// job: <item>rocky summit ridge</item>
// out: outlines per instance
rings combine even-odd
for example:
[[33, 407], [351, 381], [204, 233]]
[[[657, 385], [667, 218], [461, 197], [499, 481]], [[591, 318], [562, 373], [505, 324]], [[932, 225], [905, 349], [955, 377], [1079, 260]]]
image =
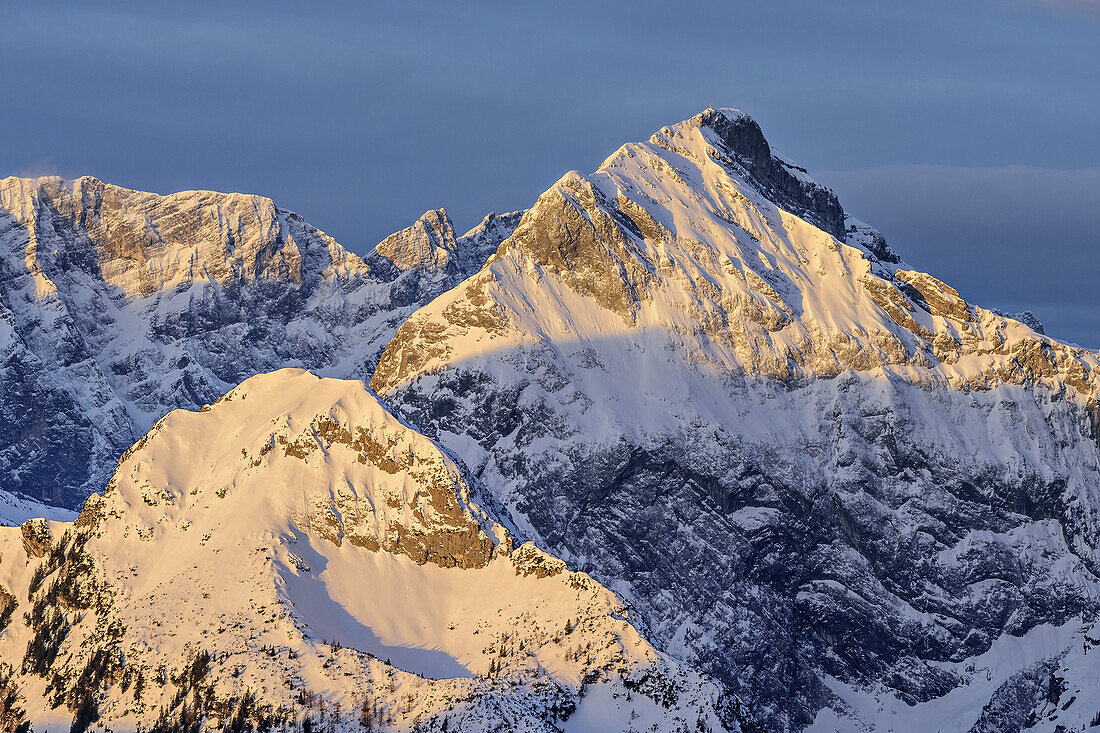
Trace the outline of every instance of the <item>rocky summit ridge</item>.
[[[454, 449], [544, 546], [596, 574], [631, 599], [649, 620], [659, 644], [726, 681], [775, 729], [915, 726], [955, 714], [952, 700], [967, 698], [974, 726], [983, 707], [1005, 707], [1006, 721], [1041, 718], [1040, 669], [1081, 644], [1095, 613], [1100, 473], [1095, 353], [1050, 339], [1026, 324], [968, 302], [950, 286], [905, 264], [874, 230], [847, 215], [834, 195], [762, 142], [757, 124], [735, 110], [710, 110], [615, 151], [593, 174], [567, 173], [533, 205], [482, 271], [412, 314], [387, 346], [371, 384], [405, 418]], [[984, 681], [969, 660], [1016, 646], [1033, 650]], [[1097, 700], [1067, 696], [1058, 720], [1092, 718]], [[1053, 626], [1063, 635], [1040, 652], [1023, 639]]]

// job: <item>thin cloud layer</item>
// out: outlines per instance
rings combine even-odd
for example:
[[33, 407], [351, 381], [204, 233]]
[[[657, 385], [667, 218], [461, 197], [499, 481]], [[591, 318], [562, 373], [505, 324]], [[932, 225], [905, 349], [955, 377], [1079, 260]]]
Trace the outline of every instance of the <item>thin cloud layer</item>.
[[1037, 4], [1047, 8], [1062, 11], [1066, 11], [1089, 14], [1100, 19], [1100, 1], [1096, 0], [1037, 0]]
[[835, 188], [848, 210], [882, 230], [897, 251], [911, 263], [933, 273], [957, 287], [963, 295], [983, 305], [1013, 310], [1032, 309], [1044, 322], [1050, 334], [1093, 347], [1100, 346], [1100, 288], [1096, 287], [1100, 266], [1100, 227], [1096, 221], [1100, 206], [1100, 168], [1062, 170], [1025, 166], [990, 168], [961, 168], [933, 165], [909, 165], [823, 173], [817, 177]]

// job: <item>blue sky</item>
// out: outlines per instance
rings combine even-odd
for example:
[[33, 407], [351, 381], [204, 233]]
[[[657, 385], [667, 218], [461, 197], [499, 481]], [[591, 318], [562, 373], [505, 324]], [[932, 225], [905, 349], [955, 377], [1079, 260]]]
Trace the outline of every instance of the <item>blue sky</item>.
[[983, 306], [1035, 310], [1053, 335], [1100, 347], [1100, 136], [1100, 0], [1019, 0], [904, 3], [864, 2], [618, 2], [184, 3], [157, 9], [152, 3], [39, 2], [9, 6], [0, 39], [0, 90], [6, 102], [0, 121], [0, 174], [90, 174], [127, 187], [165, 192], [193, 188], [257, 192], [299, 213], [359, 253], [430, 208], [445, 206], [461, 229], [488, 212], [523, 208], [568, 169], [591, 170], [616, 147], [709, 106], [737, 106], [757, 117], [773, 144], [837, 190], [848, 211], [880, 228], [908, 262], [938, 275]]

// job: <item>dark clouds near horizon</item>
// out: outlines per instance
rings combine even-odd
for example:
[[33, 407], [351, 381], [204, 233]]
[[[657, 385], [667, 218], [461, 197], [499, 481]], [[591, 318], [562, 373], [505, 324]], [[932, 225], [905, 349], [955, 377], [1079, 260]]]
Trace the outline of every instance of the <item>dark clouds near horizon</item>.
[[0, 121], [0, 174], [91, 174], [128, 187], [165, 192], [196, 187], [268, 194], [360, 253], [428, 208], [446, 206], [460, 228], [474, 224], [485, 211], [523, 208], [568, 169], [591, 170], [616, 147], [711, 105], [737, 106], [755, 115], [774, 144], [837, 190], [849, 211], [880, 228], [909, 263], [935, 273], [984, 306], [1035, 310], [1053, 335], [1100, 347], [1099, 231], [1094, 216], [1100, 209], [1100, 2], [1092, 0], [1014, 0], [911, 3], [790, 1], [739, 3], [558, 2], [234, 3], [39, 2], [7, 6], [0, 41], [0, 90], [6, 102]]
[[1100, 168], [1061, 170], [1021, 166], [994, 168], [968, 168], [928, 165], [912, 165], [826, 173], [821, 176], [831, 184], [852, 214], [865, 219], [872, 216], [875, 226], [887, 233], [891, 244], [913, 267], [930, 272], [955, 287], [969, 301], [1011, 312], [1032, 310], [1044, 323], [1048, 334], [1094, 348], [1100, 345], [1100, 293], [1096, 292], [1100, 267]]

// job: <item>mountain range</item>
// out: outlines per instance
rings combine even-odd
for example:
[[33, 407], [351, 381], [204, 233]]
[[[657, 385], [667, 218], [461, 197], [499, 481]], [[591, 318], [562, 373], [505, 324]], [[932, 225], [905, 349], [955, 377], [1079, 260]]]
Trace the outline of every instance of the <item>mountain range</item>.
[[265, 197], [197, 192], [155, 196], [88, 179], [4, 179], [0, 185], [0, 503], [5, 629], [0, 635], [8, 718], [41, 727], [180, 730], [189, 725], [325, 725], [339, 729], [1057, 731], [1080, 730], [1100, 719], [1097, 612], [1100, 608], [1100, 416], [1096, 353], [1048, 337], [1031, 314], [1012, 316], [968, 302], [949, 285], [906, 264], [878, 231], [848, 214], [834, 193], [770, 146], [755, 120], [734, 109], [710, 109], [612, 153], [593, 173], [568, 172], [526, 210], [488, 218], [461, 236], [443, 210], [431, 211], [360, 258]]

